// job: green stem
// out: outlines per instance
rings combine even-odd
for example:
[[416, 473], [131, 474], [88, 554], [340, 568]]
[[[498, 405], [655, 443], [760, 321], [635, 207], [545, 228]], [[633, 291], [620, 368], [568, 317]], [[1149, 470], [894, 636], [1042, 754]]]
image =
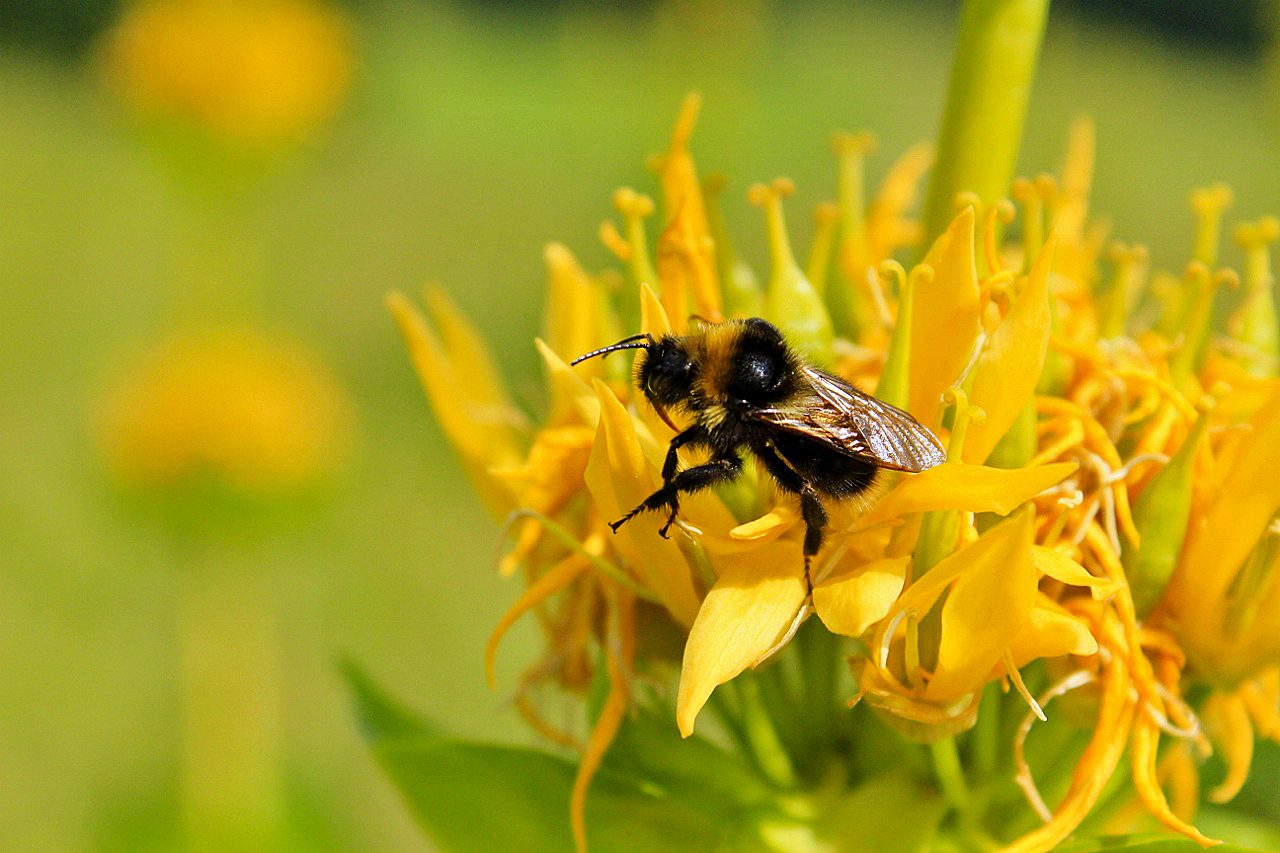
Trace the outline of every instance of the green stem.
[[179, 585], [181, 747], [180, 760], [180, 804], [189, 851], [208, 851], [237, 848], [250, 839], [277, 838], [283, 830], [282, 739], [282, 688], [279, 669], [280, 654], [274, 603], [262, 580], [239, 568], [214, 565], [186, 566]]
[[[797, 637], [802, 672], [804, 696], [803, 713], [816, 725], [821, 721], [823, 728], [830, 724], [832, 715], [837, 706], [837, 693], [840, 668], [843, 661], [841, 637], [828, 631], [820, 624], [803, 626]], [[819, 622], [815, 618], [810, 622]]]
[[745, 674], [735, 679], [739, 694], [742, 725], [753, 756], [758, 767], [767, 779], [780, 788], [795, 788], [798, 780], [791, 760], [765, 708], [756, 678], [749, 674]]
[[936, 157], [924, 214], [927, 246], [944, 231], [954, 215], [954, 202], [960, 192], [974, 191], [986, 206], [1007, 193], [1014, 173], [1031, 86], [1042, 40], [1050, 0], [965, 0]]
[[989, 683], [985, 688], [974, 729], [972, 744], [973, 766], [976, 776], [984, 781], [993, 777], [998, 762], [1000, 746], [1000, 726], [1002, 705], [999, 691]]
[[934, 763], [935, 772], [944, 795], [950, 805], [961, 815], [967, 815], [971, 799], [964, 775], [954, 737], [947, 737], [929, 744]]

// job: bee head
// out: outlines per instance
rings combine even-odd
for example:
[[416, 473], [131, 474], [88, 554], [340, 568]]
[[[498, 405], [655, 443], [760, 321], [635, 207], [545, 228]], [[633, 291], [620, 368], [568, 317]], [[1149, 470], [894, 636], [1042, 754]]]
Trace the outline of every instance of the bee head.
[[645, 356], [638, 367], [637, 384], [665, 422], [674, 429], [678, 429], [669, 418], [664, 407], [686, 402], [692, 390], [694, 375], [693, 361], [680, 339], [671, 336], [655, 339], [651, 334], [639, 334], [624, 339], [612, 345], [585, 354], [573, 360], [570, 364], [575, 365], [587, 359], [624, 349], [645, 349]]
[[680, 339], [673, 337], [664, 337], [646, 346], [646, 355], [639, 368], [637, 382], [646, 397], [657, 407], [674, 405], [687, 401], [692, 391], [695, 371], [693, 360]]

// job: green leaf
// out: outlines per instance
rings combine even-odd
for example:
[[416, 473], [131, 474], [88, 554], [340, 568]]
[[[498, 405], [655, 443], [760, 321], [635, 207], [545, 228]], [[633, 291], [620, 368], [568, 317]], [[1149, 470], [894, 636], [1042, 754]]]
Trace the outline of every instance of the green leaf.
[[[380, 762], [404, 796], [412, 812], [443, 850], [482, 853], [500, 850], [558, 853], [574, 849], [569, 824], [569, 800], [576, 768], [566, 760], [531, 749], [433, 739], [411, 739], [374, 748]], [[586, 827], [592, 853], [615, 851], [656, 851], [744, 849], [738, 839], [742, 825], [696, 809], [689, 804], [658, 791], [644, 790], [612, 775], [601, 773], [593, 780], [587, 802]]]
[[344, 659], [339, 666], [354, 694], [358, 723], [364, 738], [372, 744], [384, 741], [407, 737], [444, 737], [442, 733], [424, 716], [393, 699], [380, 689], [360, 665], [349, 659]]
[[618, 777], [632, 779], [644, 787], [663, 792], [704, 813], [719, 813], [727, 818], [763, 806], [776, 798], [776, 792], [745, 762], [698, 735], [681, 738], [674, 722], [674, 713], [671, 709], [640, 706], [623, 725], [605, 757], [604, 768]]
[[[354, 664], [343, 666], [355, 695], [360, 721], [375, 756], [402, 795], [413, 814], [441, 849], [458, 853], [487, 853], [499, 850], [564, 853], [573, 849], [568, 806], [577, 769], [575, 762], [535, 749], [467, 742], [440, 733], [431, 723], [388, 697]], [[616, 851], [761, 851], [756, 835], [757, 817], [745, 808], [729, 808], [721, 791], [695, 798], [698, 780], [686, 779], [678, 761], [664, 784], [655, 783], [655, 772], [624, 774], [625, 762], [616, 769], [603, 768], [592, 781], [586, 808], [587, 835], [592, 853]], [[696, 747], [712, 769], [726, 769], [728, 757], [712, 760], [708, 745]], [[652, 763], [652, 755], [632, 766]]]

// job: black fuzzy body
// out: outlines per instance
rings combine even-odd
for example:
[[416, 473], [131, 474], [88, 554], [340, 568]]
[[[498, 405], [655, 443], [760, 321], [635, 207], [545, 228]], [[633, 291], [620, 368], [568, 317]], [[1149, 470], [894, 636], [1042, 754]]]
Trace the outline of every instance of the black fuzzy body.
[[[614, 530], [643, 510], [666, 510], [669, 518], [659, 532], [665, 537], [679, 509], [679, 495], [733, 480], [741, 473], [743, 453], [751, 453], [782, 490], [797, 497], [806, 527], [803, 551], [806, 564], [820, 549], [829, 517], [823, 500], [845, 500], [868, 492], [882, 467], [915, 472], [942, 462], [942, 449], [932, 434], [907, 413], [854, 389], [841, 379], [813, 368], [796, 355], [776, 328], [760, 318], [714, 324], [688, 336], [635, 336], [582, 358], [626, 348], [645, 349], [635, 371], [637, 386], [668, 424], [667, 409], [684, 411], [690, 424], [671, 440], [663, 468], [663, 486], [612, 526]], [[700, 465], [679, 469], [679, 448], [700, 446], [709, 450], [709, 459]]]

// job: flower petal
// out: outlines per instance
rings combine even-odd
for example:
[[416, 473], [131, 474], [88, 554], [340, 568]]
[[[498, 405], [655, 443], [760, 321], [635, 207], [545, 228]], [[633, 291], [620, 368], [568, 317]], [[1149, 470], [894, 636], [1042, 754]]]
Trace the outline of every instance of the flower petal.
[[[1157, 778], [1156, 765], [1159, 729], [1154, 719], [1149, 714], [1139, 714], [1134, 719], [1130, 740], [1131, 762], [1133, 766], [1133, 779], [1136, 792], [1148, 811], [1167, 827], [1194, 840], [1204, 848], [1221, 843], [1203, 835], [1194, 827], [1177, 817], [1170, 808], [1164, 793]], [[1250, 729], [1250, 747], [1252, 733]]]
[[972, 464], [982, 464], [1000, 440], [1013, 424], [1033, 393], [1040, 376], [1048, 348], [1051, 326], [1047, 280], [1056, 240], [1051, 236], [1037, 257], [1034, 265], [1004, 318], [987, 341], [975, 367], [969, 397], [970, 404], [982, 408], [986, 415], [985, 420], [972, 422], [967, 432], [962, 454], [962, 461]]
[[[1242, 440], [1218, 489], [1218, 496], [1199, 525], [1188, 531], [1182, 558], [1166, 593], [1166, 606], [1175, 614], [1189, 614], [1179, 620], [1184, 639], [1202, 655], [1213, 650], [1220, 642], [1219, 635], [1231, 584], [1280, 505], [1280, 477], [1275, 476], [1280, 467], [1280, 392], [1279, 388], [1249, 422], [1250, 428]], [[1204, 609], [1208, 603], [1216, 603], [1216, 618], [1207, 618]], [[1224, 677], [1248, 673], [1218, 673]]]
[[[559, 243], [551, 242], [544, 249], [544, 256], [549, 272], [546, 315], [544, 319], [545, 340], [550, 348], [563, 357], [574, 358], [599, 345], [604, 335], [603, 323], [606, 300], [602, 287], [591, 279], [575, 258], [569, 248]], [[589, 376], [603, 374], [602, 363], [593, 360], [584, 368]]]
[[[632, 418], [606, 385], [596, 379], [595, 386], [601, 409], [597, 438], [584, 478], [602, 513], [619, 517], [641, 503], [661, 486], [660, 473], [643, 450]], [[614, 543], [639, 581], [654, 593], [678, 622], [691, 625], [700, 603], [693, 587], [691, 567], [677, 543], [658, 535], [658, 527], [665, 521], [652, 513], [642, 513], [618, 530]]]
[[858, 638], [873, 624], [886, 616], [904, 586], [906, 571], [911, 558], [907, 556], [888, 558], [861, 565], [849, 573], [827, 578], [814, 586], [813, 593], [814, 609], [830, 632]]
[[1098, 651], [1098, 645], [1085, 622], [1067, 611], [1061, 605], [1039, 593], [1026, 621], [1011, 642], [1010, 649], [1015, 665], [1021, 667], [1033, 660], [1070, 654], [1075, 655], [1092, 655]]
[[943, 391], [954, 383], [968, 362], [980, 328], [980, 301], [974, 254], [974, 209], [966, 206], [932, 245], [923, 262], [933, 268], [934, 276], [931, 282], [921, 285], [914, 295], [908, 410], [928, 427], [938, 425]]
[[[983, 685], [1007, 648], [1025, 625], [1037, 595], [1038, 574], [1035, 570], [1030, 551], [1035, 515], [1029, 508], [993, 528], [975, 542], [935, 566], [934, 571], [941, 569], [949, 559], [959, 563], [958, 576], [942, 608], [941, 640], [937, 667], [924, 694], [929, 699], [950, 699], [972, 692]], [[930, 580], [927, 573], [922, 581]]]
[[1126, 669], [1118, 659], [1114, 659], [1103, 671], [1101, 701], [1092, 737], [1073, 773], [1070, 789], [1054, 811], [1052, 819], [1002, 849], [1000, 853], [1046, 853], [1071, 834], [1080, 824], [1095, 804], [1118, 765], [1127, 745], [1135, 707], [1129, 699], [1129, 687]]
[[[689, 299], [691, 295], [696, 309], [712, 320], [718, 320], [720, 313], [718, 280], [714, 258], [714, 247], [696, 167], [688, 146], [701, 104], [701, 97], [694, 92], [685, 98], [666, 153], [661, 159], [658, 167], [664, 202], [664, 233], [657, 253], [663, 305], [682, 327], [690, 313]], [[663, 245], [677, 219], [681, 245], [686, 246], [696, 257], [697, 275], [685, 278], [685, 261], [680, 260], [681, 253]], [[705, 281], [698, 278], [705, 273]]]
[[909, 513], [949, 509], [976, 512], [994, 512], [1004, 515], [1062, 480], [1076, 470], [1076, 462], [1065, 462], [1019, 469], [1001, 469], [957, 463], [945, 463], [903, 479], [858, 520], [857, 529], [863, 530]]
[[1254, 745], [1254, 732], [1246, 705], [1240, 693], [1228, 695], [1216, 693], [1210, 695], [1202, 709], [1201, 718], [1205, 725], [1206, 733], [1227, 765], [1227, 774], [1220, 784], [1208, 792], [1208, 799], [1215, 803], [1229, 802], [1239, 793], [1247, 780], [1252, 761]]
[[1114, 594], [1122, 585], [1121, 581], [1094, 576], [1073, 559], [1052, 548], [1043, 546], [1033, 546], [1032, 551], [1033, 564], [1038, 572], [1068, 585], [1088, 588], [1094, 600], [1103, 600]]
[[505, 484], [488, 475], [489, 467], [517, 465], [523, 461], [529, 426], [522, 413], [511, 402], [493, 364], [483, 340], [442, 291], [431, 288], [426, 296], [441, 337], [437, 336], [420, 312], [400, 293], [391, 293], [386, 302], [399, 326], [416, 369], [445, 434], [457, 450], [486, 502], [496, 511], [505, 512], [514, 504]]
[[718, 581], [707, 595], [690, 631], [684, 654], [676, 708], [677, 722], [682, 736], [689, 736], [693, 731], [695, 718], [715, 687], [731, 679], [748, 667], [753, 666], [783, 638], [795, 619], [806, 596], [803, 560], [798, 543], [787, 540], [769, 544], [720, 562]]
[[578, 373], [541, 339], [537, 338], [534, 343], [545, 363], [548, 373], [551, 397], [571, 404], [580, 420], [593, 428], [598, 422], [600, 409], [598, 397]]

